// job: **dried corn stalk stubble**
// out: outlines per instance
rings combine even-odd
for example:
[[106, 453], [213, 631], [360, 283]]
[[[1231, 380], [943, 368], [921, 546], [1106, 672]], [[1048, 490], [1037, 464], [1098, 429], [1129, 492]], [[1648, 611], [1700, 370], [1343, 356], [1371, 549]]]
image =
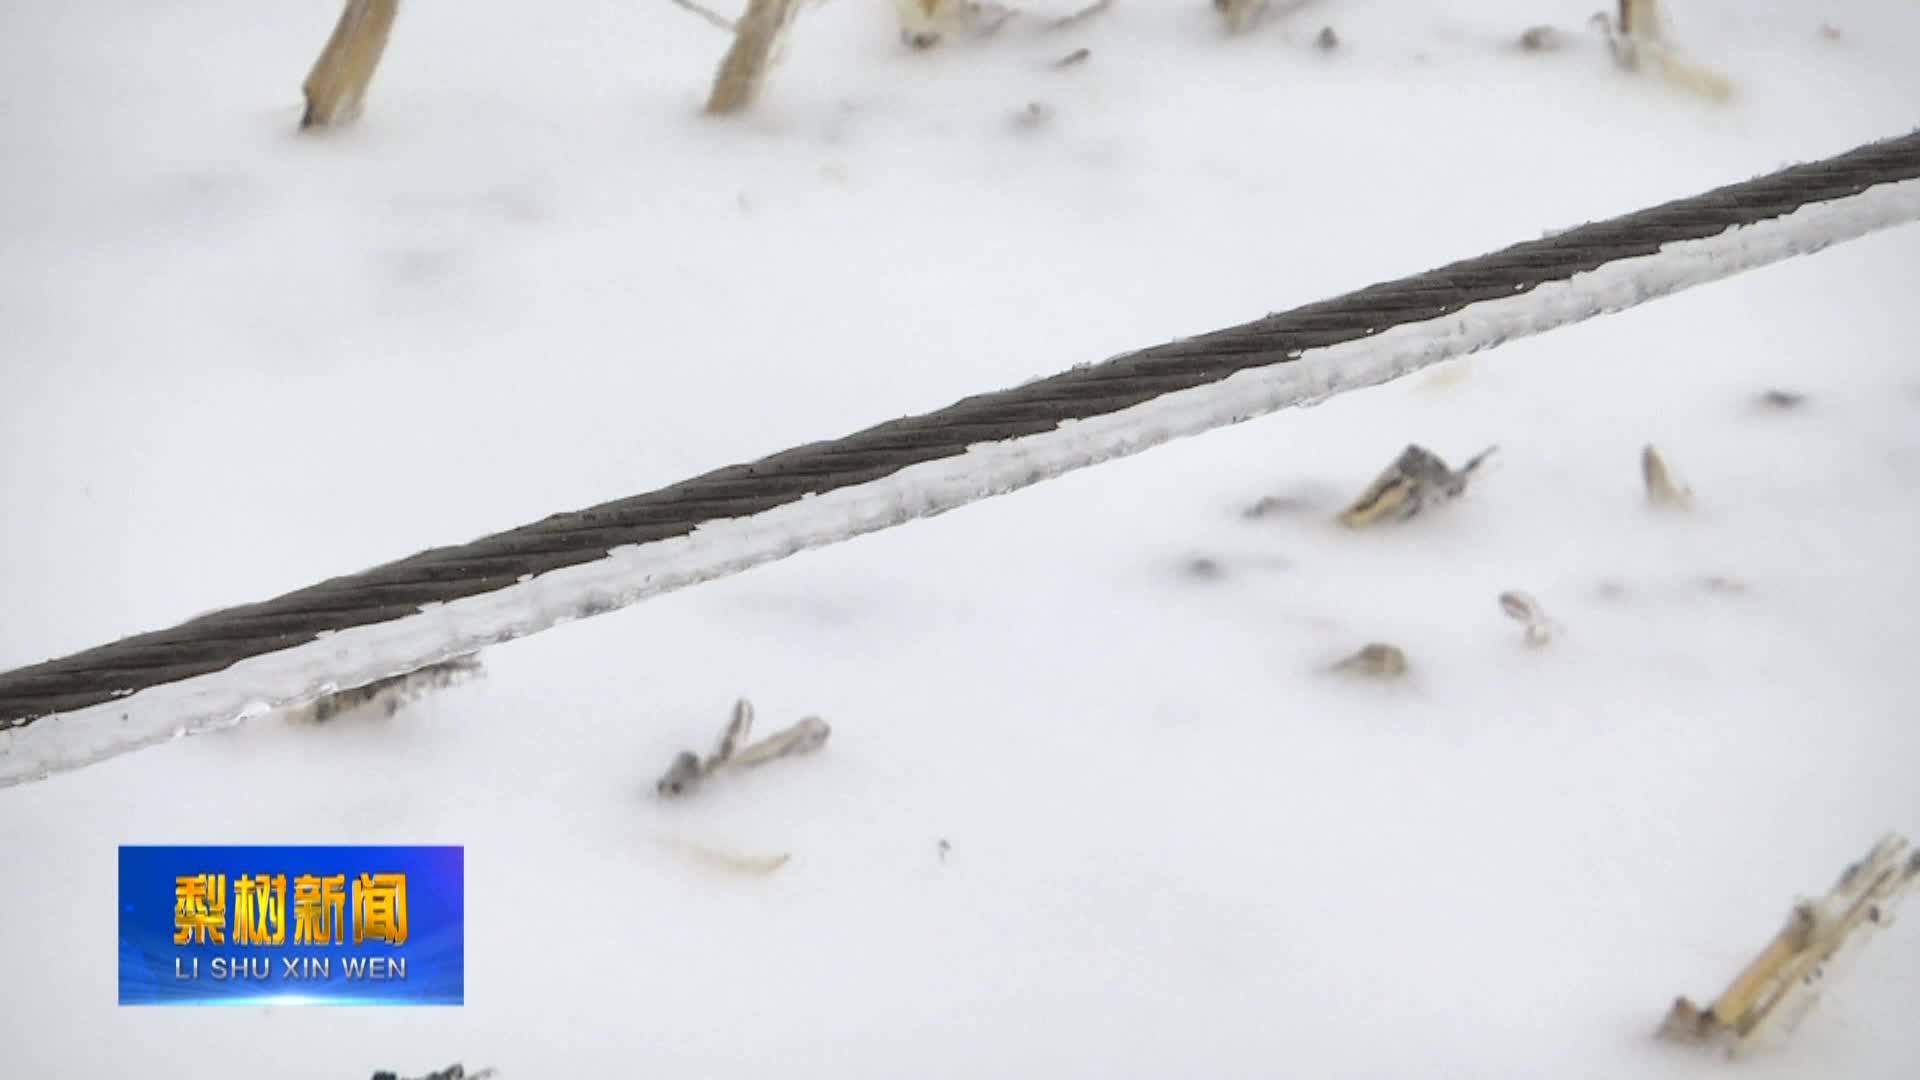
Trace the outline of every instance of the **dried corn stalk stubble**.
[[1528, 593], [1516, 590], [1501, 593], [1498, 599], [1502, 611], [1525, 627], [1524, 642], [1527, 646], [1535, 648], [1542, 647], [1551, 642], [1558, 630], [1557, 625], [1548, 618], [1538, 601]]
[[1242, 34], [1254, 30], [1272, 18], [1279, 18], [1293, 13], [1308, 6], [1314, 0], [1216, 0], [1212, 0], [1213, 9], [1220, 14], [1229, 34]]
[[704, 760], [690, 751], [680, 752], [656, 783], [656, 790], [660, 795], [670, 797], [688, 794], [717, 772], [727, 768], [749, 768], [783, 757], [809, 753], [823, 746], [831, 734], [831, 728], [819, 716], [807, 716], [795, 724], [753, 744], [748, 744], [754, 717], [753, 707], [748, 699], [739, 699], [714, 751]]
[[1384, 521], [1402, 521], [1412, 518], [1425, 509], [1451, 500], [1463, 494], [1472, 475], [1497, 448], [1490, 446], [1457, 470], [1450, 469], [1441, 458], [1419, 445], [1409, 445], [1337, 519], [1350, 528], [1366, 527]]
[[1656, 448], [1649, 444], [1643, 448], [1641, 459], [1643, 482], [1649, 502], [1656, 507], [1668, 509], [1686, 509], [1692, 505], [1692, 492], [1677, 481], [1664, 458]]
[[915, 49], [930, 49], [950, 37], [985, 38], [1016, 22], [1036, 23], [1042, 31], [1057, 31], [1072, 28], [1107, 11], [1114, 0], [1098, 0], [1075, 12], [1059, 17], [1034, 16], [1017, 8], [986, 0], [895, 0], [901, 41]]
[[1332, 665], [1330, 671], [1379, 679], [1394, 679], [1405, 675], [1410, 667], [1405, 654], [1399, 647], [1387, 643], [1375, 642], [1366, 645], [1352, 655]]
[[1715, 103], [1725, 103], [1733, 97], [1733, 84], [1722, 74], [1686, 59], [1666, 38], [1656, 0], [1618, 0], [1616, 17], [1610, 19], [1605, 13], [1596, 14], [1592, 21], [1604, 36], [1617, 66], [1628, 72], [1653, 71], [1670, 87]]
[[359, 117], [367, 89], [384, 52], [397, 11], [398, 0], [349, 0], [327, 43], [303, 85], [306, 107], [299, 127], [306, 129], [345, 126]]
[[1683, 996], [1675, 1001], [1657, 1033], [1662, 1039], [1721, 1047], [1731, 1056], [1744, 1052], [1769, 1035], [1785, 1035], [1814, 1003], [1837, 955], [1891, 922], [1892, 911], [1910, 885], [1920, 876], [1920, 851], [1913, 851], [1904, 837], [1888, 833], [1861, 860], [1848, 867], [1824, 899], [1795, 903], [1786, 924], [1710, 1006], [1703, 1009]]
[[734, 40], [718, 68], [705, 109], [708, 114], [727, 114], [743, 111], [755, 102], [764, 83], [768, 69], [776, 62], [790, 27], [800, 7], [800, 0], [750, 0], [747, 10], [734, 24]]
[[930, 49], [951, 36], [982, 37], [996, 32], [1013, 17], [1014, 11], [1001, 5], [970, 0], [895, 0], [901, 41], [914, 49]]

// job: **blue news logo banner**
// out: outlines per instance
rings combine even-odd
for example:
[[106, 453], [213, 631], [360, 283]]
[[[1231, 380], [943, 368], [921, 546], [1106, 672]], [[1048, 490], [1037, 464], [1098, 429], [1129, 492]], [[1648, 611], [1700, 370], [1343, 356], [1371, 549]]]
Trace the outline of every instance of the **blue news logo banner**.
[[464, 850], [457, 846], [122, 846], [119, 850], [119, 1000], [121, 1005], [292, 1004], [385, 1005], [461, 1005], [464, 1000]]

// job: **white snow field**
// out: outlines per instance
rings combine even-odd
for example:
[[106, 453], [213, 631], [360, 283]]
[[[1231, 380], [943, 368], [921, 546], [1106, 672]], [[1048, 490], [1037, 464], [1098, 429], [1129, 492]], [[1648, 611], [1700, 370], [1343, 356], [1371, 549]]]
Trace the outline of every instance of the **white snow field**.
[[[1867, 943], [1788, 1040], [1734, 1066], [1649, 1038], [1674, 994], [1711, 998], [1785, 918], [1887, 829], [1920, 834], [1920, 306], [1920, 229], [1909, 227], [737, 576], [487, 651], [487, 676], [382, 716], [300, 725], [272, 716], [0, 792], [0, 1077], [341, 1079], [491, 1065], [502, 1077], [1911, 1077], [1920, 1074], [1920, 929], [1900, 921]], [[405, 3], [360, 124], [318, 139], [295, 136], [300, 84], [339, 12], [332, 2], [71, 0], [0, 7], [0, 670], [1008, 385], [1912, 130], [1920, 116], [1920, 7], [1872, 0], [1670, 0], [1673, 35], [1739, 88], [1723, 106], [1618, 73], [1582, 25], [1597, 2], [1323, 0], [1231, 40], [1206, 2], [1129, 0], [1077, 30], [907, 51], [880, 0], [832, 0], [806, 11], [758, 109], [723, 123], [697, 114], [725, 36], [663, 0]], [[457, 843], [467, 848], [467, 1004], [458, 1008], [118, 1008], [115, 995], [115, 851], [122, 843]], [[812, 712], [834, 725], [827, 748], [663, 802], [652, 784], [678, 750], [706, 748], [741, 695], [769, 730]], [[1410, 441], [1456, 461], [1500, 445], [1463, 500], [1397, 528], [1348, 532], [1329, 518]], [[1655, 513], [1642, 496], [1637, 455], [1651, 441], [1697, 495], [1691, 513]], [[1330, 676], [1321, 668], [1375, 639], [1404, 647], [1412, 671], [1390, 685]], [[1565, 630], [1532, 651], [1494, 597], [1527, 589]], [[1533, 23], [1564, 26], [1580, 44], [1540, 56], [1506, 44]], [[792, 860], [755, 876], [693, 856], [696, 847]], [[1248, 520], [1245, 507], [1278, 494], [1301, 508]], [[1771, 388], [1805, 395], [1794, 409], [1755, 404]]]

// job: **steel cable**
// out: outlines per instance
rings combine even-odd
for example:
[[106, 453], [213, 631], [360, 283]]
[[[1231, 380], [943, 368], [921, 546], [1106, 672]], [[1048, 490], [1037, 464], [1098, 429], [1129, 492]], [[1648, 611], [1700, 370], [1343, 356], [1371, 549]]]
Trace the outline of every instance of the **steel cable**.
[[0, 733], [145, 690], [222, 670], [241, 661], [311, 642], [318, 636], [416, 615], [421, 606], [479, 596], [564, 568], [602, 559], [614, 548], [687, 535], [705, 522], [749, 516], [817, 494], [878, 480], [915, 465], [963, 455], [970, 446], [1048, 432], [1065, 421], [1088, 420], [1255, 368], [1284, 364], [1311, 350], [1373, 336], [1394, 327], [1444, 317], [1476, 303], [1511, 298], [1621, 260], [1650, 255], [1671, 242], [1700, 239], [1920, 176], [1919, 132], [1651, 208], [1584, 226], [1220, 331], [1169, 342], [1009, 389], [970, 397], [935, 412], [887, 422], [842, 438], [793, 448], [752, 463], [731, 466], [652, 492], [566, 513], [463, 544], [433, 549], [254, 604], [220, 610], [172, 627], [0, 674]]

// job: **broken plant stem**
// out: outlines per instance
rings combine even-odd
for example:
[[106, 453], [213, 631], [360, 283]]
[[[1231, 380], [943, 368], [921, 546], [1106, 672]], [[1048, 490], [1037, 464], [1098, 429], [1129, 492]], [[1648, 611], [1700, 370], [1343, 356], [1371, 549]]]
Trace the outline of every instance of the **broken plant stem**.
[[733, 24], [734, 39], [717, 72], [704, 110], [710, 114], [727, 114], [745, 110], [756, 100], [787, 32], [799, 8], [799, 0], [750, 0], [746, 12]]
[[1424, 509], [1456, 498], [1463, 493], [1471, 476], [1496, 449], [1490, 446], [1457, 470], [1452, 470], [1438, 456], [1418, 445], [1409, 445], [1337, 519], [1350, 528], [1360, 528], [1387, 520], [1400, 521], [1412, 518]]
[[1366, 645], [1350, 656], [1332, 665], [1331, 671], [1382, 679], [1398, 678], [1408, 672], [1409, 666], [1405, 653], [1397, 646], [1387, 643], [1375, 642]]
[[1686, 60], [1666, 38], [1656, 0], [1618, 0], [1615, 16], [1611, 19], [1604, 13], [1597, 13], [1592, 20], [1604, 35], [1616, 65], [1623, 70], [1636, 72], [1651, 69], [1668, 85], [1714, 102], [1726, 102], [1733, 96], [1733, 86], [1726, 77], [1710, 69]]
[[738, 701], [715, 749], [704, 764], [703, 771], [710, 773], [732, 760], [734, 754], [751, 735], [754, 713], [751, 703], [743, 698]]
[[346, 126], [359, 117], [367, 88], [383, 54], [397, 13], [398, 0], [348, 0], [325, 47], [302, 86], [307, 105], [300, 124], [301, 129]]
[[1660, 38], [1659, 16], [1655, 6], [1655, 0], [1618, 0], [1617, 9], [1618, 25], [1622, 36], [1632, 41], [1656, 41]]
[[989, 37], [1015, 21], [1037, 23], [1040, 30], [1050, 32], [1076, 27], [1109, 10], [1114, 0], [1098, 0], [1075, 12], [1060, 17], [1041, 17], [989, 0], [895, 0], [901, 40], [913, 48], [926, 49], [939, 44], [948, 36]]
[[736, 22], [692, 0], [669, 0], [674, 4], [713, 25], [729, 33], [734, 33], [737, 29]]
[[819, 716], [807, 716], [792, 726], [743, 749], [727, 763], [732, 767], [745, 768], [757, 766], [781, 757], [808, 753], [824, 745], [830, 735], [830, 727]]
[[780, 852], [761, 854], [740, 852], [693, 841], [662, 837], [659, 843], [698, 866], [730, 873], [757, 877], [772, 874], [791, 860], [791, 852]]
[[1722, 1045], [1730, 1053], [1739, 1053], [1769, 1031], [1784, 1032], [1813, 1004], [1836, 955], [1890, 922], [1892, 910], [1920, 873], [1920, 852], [1913, 852], [1905, 838], [1889, 833], [1860, 861], [1848, 867], [1824, 899], [1795, 903], [1785, 924], [1753, 960], [1747, 964], [1709, 1008], [1703, 1009], [1684, 997], [1676, 999], [1658, 1033], [1668, 1040]]
[[1615, 12], [1611, 18], [1604, 12], [1595, 14], [1591, 21], [1605, 35], [1608, 48], [1617, 66], [1626, 71], [1639, 71], [1643, 58], [1659, 47], [1660, 38], [1660, 20], [1653, 0], [1617, 0]]
[[1268, 11], [1268, 0], [1214, 0], [1214, 8], [1222, 15], [1229, 33], [1239, 34], [1251, 30], [1266, 18]]
[[1538, 601], [1529, 594], [1518, 590], [1501, 593], [1498, 599], [1502, 611], [1512, 618], [1522, 623], [1525, 629], [1524, 641], [1527, 646], [1537, 648], [1548, 644], [1555, 635], [1557, 627], [1546, 615]]
[[1066, 15], [1045, 20], [1042, 28], [1047, 31], [1056, 31], [1069, 29], [1082, 24], [1108, 11], [1113, 6], [1113, 0], [1095, 0], [1095, 2], [1075, 12]]
[[1291, 14], [1308, 6], [1314, 0], [1280, 0], [1279, 4], [1271, 0], [1213, 0], [1213, 8], [1223, 16], [1229, 34], [1242, 34], [1253, 30], [1271, 19]]
[[712, 753], [704, 760], [690, 751], [681, 751], [656, 783], [656, 791], [663, 796], [679, 796], [690, 792], [711, 776], [726, 768], [752, 768], [779, 758], [809, 753], [823, 746], [831, 734], [830, 726], [818, 716], [807, 716], [795, 724], [756, 743], [748, 744], [754, 717], [753, 707], [747, 699], [741, 699], [737, 703]]
[[656, 791], [663, 796], [679, 796], [693, 789], [707, 773], [698, 755], [688, 751], [683, 751], [676, 755], [669, 768], [656, 783]]
[[1648, 500], [1653, 505], [1660, 508], [1685, 509], [1692, 504], [1692, 492], [1677, 482], [1664, 458], [1653, 445], [1647, 444], [1642, 451], [1642, 477]]

